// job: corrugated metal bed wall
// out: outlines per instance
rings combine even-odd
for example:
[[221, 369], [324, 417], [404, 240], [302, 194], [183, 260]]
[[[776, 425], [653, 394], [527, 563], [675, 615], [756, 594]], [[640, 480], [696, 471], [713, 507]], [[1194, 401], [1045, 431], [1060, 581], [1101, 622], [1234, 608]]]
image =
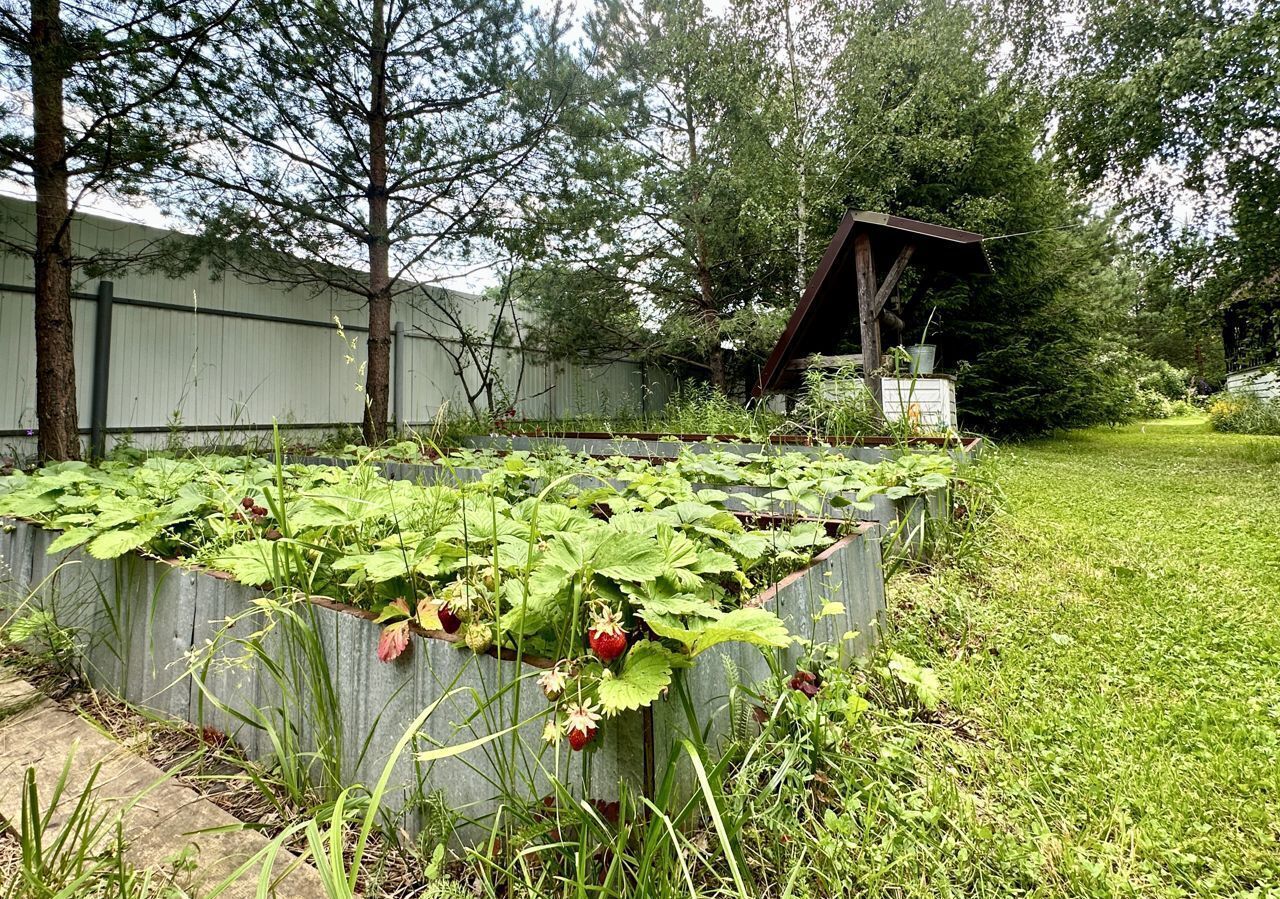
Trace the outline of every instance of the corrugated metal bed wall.
[[[299, 431], [361, 421], [366, 314], [359, 297], [334, 291], [285, 290], [228, 275], [216, 279], [204, 267], [182, 278], [136, 271], [114, 274], [106, 422], [109, 447], [125, 436], [143, 446], [165, 441], [173, 431], [209, 434], [208, 440], [236, 440], [268, 429], [273, 420]], [[662, 372], [626, 359], [584, 366], [552, 361], [538, 352], [513, 348], [500, 353], [500, 381], [514, 396], [517, 412], [528, 418], [555, 418], [583, 414], [617, 414], [659, 410], [664, 403], [671, 384]], [[36, 427], [32, 273], [29, 258], [0, 253], [0, 450], [12, 446], [25, 453], [34, 446], [25, 433]], [[448, 339], [453, 332], [407, 302], [397, 301], [392, 320], [405, 322], [404, 361], [392, 360], [392, 374], [403, 369], [402, 402], [406, 423], [430, 421], [445, 403], [459, 415], [469, 408], [451, 358], [428, 334]], [[78, 405], [82, 430], [90, 428], [97, 280], [77, 276], [73, 306]], [[72, 227], [76, 248], [124, 250], [140, 247], [166, 234], [159, 229], [87, 215]], [[0, 197], [0, 227], [6, 235], [29, 235], [33, 224], [32, 204]], [[468, 327], [484, 329], [492, 315], [492, 304], [479, 297], [451, 291], [447, 298]], [[357, 344], [353, 352], [338, 333], [336, 316]], [[476, 372], [463, 371], [474, 386]]]

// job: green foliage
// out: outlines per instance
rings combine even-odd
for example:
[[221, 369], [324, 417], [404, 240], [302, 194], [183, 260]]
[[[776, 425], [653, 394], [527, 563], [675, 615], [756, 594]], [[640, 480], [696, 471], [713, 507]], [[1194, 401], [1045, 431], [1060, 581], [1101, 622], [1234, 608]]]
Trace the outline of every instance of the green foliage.
[[[7, 5], [0, 29], [0, 86], [10, 98], [32, 95], [33, 62], [45, 102], [56, 96], [59, 114], [63, 107], [79, 110], [79, 115], [62, 117], [60, 125], [67, 130], [37, 150], [33, 103], [5, 99], [0, 118], [0, 175], [39, 192], [50, 205], [45, 209], [60, 216], [52, 227], [64, 229], [84, 196], [102, 192], [131, 199], [159, 183], [170, 184], [167, 175], [190, 150], [189, 111], [172, 101], [202, 42], [223, 41], [229, 2], [195, 0], [160, 16], [151, 0], [125, 0], [119, 3], [42, 9], [50, 17], [39, 31], [31, 28], [33, 8]], [[154, 245], [143, 250], [77, 248], [76, 265], [97, 273], [144, 261], [158, 249]], [[39, 183], [37, 157], [42, 165], [58, 167], [69, 180], [71, 197], [48, 194], [49, 182]], [[29, 254], [50, 252], [48, 247], [36, 247], [34, 232], [8, 228], [7, 249]]]
[[1188, 371], [1176, 367], [1166, 360], [1147, 357], [1136, 353], [1131, 363], [1135, 371], [1139, 388], [1159, 395], [1171, 401], [1187, 400], [1190, 383], [1190, 375]]
[[[1073, 169], [1087, 184], [1112, 183], [1157, 230], [1164, 243], [1191, 243], [1190, 251], [1173, 257], [1185, 276], [1203, 281], [1206, 269], [1221, 283], [1210, 291], [1221, 300], [1234, 289], [1272, 276], [1280, 259], [1274, 220], [1280, 208], [1280, 181], [1274, 140], [1259, 140], [1257, 135], [1274, 133], [1280, 115], [1273, 101], [1277, 72], [1273, 49], [1280, 40], [1280, 16], [1272, 4], [1100, 2], [1082, 3], [1078, 28], [1072, 31], [1060, 58], [1068, 62], [1062, 87], [1063, 115], [1055, 140]], [[1190, 202], [1204, 222], [1189, 239], [1182, 232], [1172, 213]]]
[[885, 427], [875, 403], [858, 370], [853, 366], [847, 366], [830, 373], [815, 369], [806, 370], [801, 398], [793, 417], [816, 434], [832, 436], [855, 436], [881, 433]]
[[671, 684], [673, 655], [658, 644], [647, 640], [635, 647], [627, 656], [621, 671], [615, 675], [601, 681], [598, 687], [598, 694], [604, 712], [609, 715], [622, 711], [638, 709], [656, 701]]
[[[383, 479], [369, 463], [344, 468], [289, 466], [253, 458], [148, 459], [143, 465], [66, 463], [0, 482], [0, 514], [31, 518], [52, 529], [65, 529], [53, 551], [86, 543], [90, 553], [107, 559], [138, 549], [225, 570], [243, 583], [338, 597], [377, 613], [386, 630], [377, 654], [387, 662], [408, 646], [410, 622], [436, 630], [442, 606], [460, 618], [465, 644], [480, 653], [492, 645], [564, 660], [573, 668], [580, 702], [590, 702], [609, 669], [592, 663], [584, 645], [590, 610], [606, 606], [628, 623], [643, 617], [669, 638], [673, 651], [690, 656], [727, 639], [776, 646], [786, 633], [772, 612], [737, 607], [832, 543], [832, 536], [813, 524], [753, 531], [722, 505], [728, 494], [698, 497], [689, 482], [673, 474], [668, 489], [578, 486], [517, 454], [501, 460], [482, 479], [452, 487]], [[277, 665], [285, 694], [301, 694], [299, 670], [326, 684], [331, 674], [314, 669], [313, 653], [301, 652], [290, 670]], [[265, 660], [271, 657], [262, 631], [227, 636]], [[302, 795], [309, 779], [305, 771], [287, 778], [291, 794]], [[268, 721], [252, 721], [288, 741], [290, 730]], [[636, 694], [612, 696], [613, 711], [629, 708]], [[281, 629], [288, 631], [299, 612], [280, 608]], [[639, 668], [635, 676], [644, 686], [649, 669]], [[593, 513], [603, 507], [613, 511], [606, 521]], [[297, 758], [284, 744], [280, 755]]]
[[558, 165], [536, 231], [526, 237], [551, 250], [523, 279], [524, 299], [541, 316], [534, 337], [558, 355], [598, 356], [619, 349], [696, 367], [721, 391], [728, 386], [726, 340], [755, 357], [765, 352], [782, 324], [774, 296], [792, 283], [793, 267], [767, 229], [773, 211], [760, 207], [776, 177], [776, 158], [770, 143], [772, 125], [760, 103], [760, 87], [772, 78], [767, 48], [746, 28], [734, 28], [695, 0], [605, 0], [594, 7], [585, 26], [598, 96], [584, 108]]
[[752, 439], [763, 439], [783, 426], [782, 417], [761, 407], [750, 410], [708, 384], [686, 380], [670, 395], [660, 414], [645, 422], [645, 429], [662, 434], [735, 435]]
[[1252, 394], [1224, 394], [1212, 400], [1207, 409], [1212, 428], [1217, 431], [1243, 434], [1280, 436], [1280, 400], [1274, 399], [1265, 400]]
[[[591, 166], [575, 171], [570, 218], [580, 226], [564, 255], [532, 274], [531, 303], [546, 314], [546, 331], [568, 341], [555, 352], [649, 351], [702, 367], [725, 337], [735, 345], [734, 364], [751, 380], [847, 207], [890, 212], [985, 233], [995, 274], [990, 278], [943, 277], [920, 295], [921, 273], [909, 269], [893, 312], [905, 323], [899, 341], [912, 343], [927, 329], [945, 364], [957, 374], [961, 423], [977, 431], [1022, 435], [1105, 421], [1114, 403], [1102, 359], [1120, 343], [1142, 344], [1130, 313], [1145, 295], [1134, 254], [1114, 238], [1116, 223], [1095, 217], [1042, 150], [1047, 105], [1037, 86], [1006, 71], [1003, 51], [979, 11], [962, 4], [889, 0], [845, 8], [815, 4], [783, 7], [768, 0], [738, 4], [718, 19], [673, 0], [652, 0], [629, 13], [652, 29], [645, 53], [618, 56], [635, 64], [607, 71], [641, 98], [675, 82], [649, 113], [659, 119], [628, 118], [622, 148], [609, 143], [607, 127], [592, 134]], [[878, 427], [855, 393], [839, 409], [819, 393], [808, 409], [835, 433], [865, 433]], [[652, 183], [618, 162], [666, 153]], [[692, 135], [702, 140], [703, 156], [666, 169], [670, 146], [687, 149]], [[666, 142], [653, 138], [638, 150], [628, 142], [648, 125], [674, 132]], [[857, 333], [850, 315], [844, 352], [856, 349]], [[646, 204], [629, 205], [660, 183], [664, 190]], [[756, 130], [773, 136], [767, 147], [753, 144]], [[602, 242], [605, 260], [583, 263]], [[734, 330], [750, 315], [751, 335]], [[637, 232], [658, 242], [638, 246]]]
[[47, 652], [57, 667], [66, 672], [71, 671], [73, 662], [82, 648], [75, 632], [61, 624], [52, 610], [42, 608], [28, 609], [24, 608], [13, 614], [0, 630], [0, 644], [23, 645]]
[[[996, 860], [1002, 845], [1019, 859], [1026, 892], [1055, 896], [1234, 894], [1241, 884], [1274, 884], [1278, 876], [1270, 839], [1279, 811], [1256, 799], [1275, 774], [1269, 754], [1240, 753], [1243, 728], [1251, 745], [1272, 745], [1280, 736], [1276, 719], [1260, 712], [1278, 696], [1267, 655], [1275, 644], [1280, 578], [1273, 538], [1276, 440], [1214, 433], [1200, 419], [1184, 418], [1117, 429], [1096, 429], [1006, 450], [998, 464], [1010, 506], [989, 533], [989, 550], [960, 569], [937, 572], [925, 581], [898, 580], [893, 648], [935, 669], [943, 682], [957, 740], [933, 758], [963, 760], [953, 774], [939, 775], [961, 802], [981, 796], [982, 819], [1003, 826], [969, 831], [977, 843], [971, 859]], [[993, 895], [1011, 892], [1014, 876], [1011, 871], [987, 886]], [[1117, 830], [1115, 809], [1146, 809]], [[1071, 832], [1044, 856], [1044, 834]], [[1206, 513], [1223, 524], [1205, 529]]]
[[[0, 871], [0, 894], [7, 899], [68, 899], [72, 897], [102, 897], [106, 899], [184, 899], [188, 894], [177, 884], [183, 863], [176, 859], [171, 870], [143, 870], [124, 858], [126, 846], [120, 812], [103, 810], [99, 804], [101, 764], [93, 765], [79, 793], [73, 790], [71, 774], [75, 760], [74, 753], [66, 758], [61, 772], [44, 793], [38, 787], [37, 768], [26, 768], [18, 786], [20, 801], [20, 819], [13, 826], [21, 856], [9, 872]], [[124, 804], [124, 810], [145, 798], [147, 789]]]

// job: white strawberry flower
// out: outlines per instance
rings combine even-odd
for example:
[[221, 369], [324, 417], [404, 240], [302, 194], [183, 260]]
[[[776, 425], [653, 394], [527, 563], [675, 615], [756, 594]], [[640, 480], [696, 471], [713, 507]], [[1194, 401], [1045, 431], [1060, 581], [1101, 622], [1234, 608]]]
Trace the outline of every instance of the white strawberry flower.
[[593, 618], [591, 627], [598, 633], [612, 636], [625, 634], [626, 630], [622, 625], [622, 620], [620, 615], [609, 607], [603, 607]]
[[576, 730], [586, 734], [595, 730], [598, 723], [601, 719], [601, 715], [596, 710], [589, 700], [579, 705], [569, 708], [564, 727], [565, 734]]
[[554, 746], [559, 744], [562, 737], [562, 728], [554, 718], [549, 718], [546, 723], [543, 730], [542, 738], [545, 742]]
[[546, 671], [538, 677], [537, 682], [548, 699], [554, 700], [562, 694], [567, 682], [567, 673], [561, 666], [557, 666]]

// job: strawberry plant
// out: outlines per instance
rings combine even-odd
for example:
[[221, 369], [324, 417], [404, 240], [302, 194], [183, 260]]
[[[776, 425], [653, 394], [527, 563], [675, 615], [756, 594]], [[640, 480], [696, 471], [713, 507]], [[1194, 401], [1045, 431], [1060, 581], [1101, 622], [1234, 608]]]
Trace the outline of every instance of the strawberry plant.
[[[242, 583], [329, 596], [371, 611], [383, 628], [375, 653], [386, 663], [406, 653], [414, 628], [451, 635], [460, 647], [482, 653], [494, 647], [554, 658], [556, 734], [586, 745], [607, 717], [650, 704], [669, 687], [673, 672], [710, 647], [731, 640], [781, 647], [791, 639], [780, 621], [767, 610], [739, 607], [774, 579], [803, 565], [832, 539], [823, 528], [809, 525], [756, 529], [722, 507], [723, 491], [694, 491], [678, 472], [627, 459], [614, 463], [638, 485], [583, 487], [568, 483], [576, 461], [512, 455], [494, 469], [494, 477], [455, 486], [421, 486], [380, 477], [374, 467], [279, 466], [265, 460], [209, 456], [191, 460], [149, 459], [138, 466], [65, 464], [0, 480], [0, 512], [63, 530], [54, 551], [83, 545], [98, 558], [113, 558], [135, 549], [226, 571]], [[527, 493], [533, 480], [547, 484], [537, 496]]]

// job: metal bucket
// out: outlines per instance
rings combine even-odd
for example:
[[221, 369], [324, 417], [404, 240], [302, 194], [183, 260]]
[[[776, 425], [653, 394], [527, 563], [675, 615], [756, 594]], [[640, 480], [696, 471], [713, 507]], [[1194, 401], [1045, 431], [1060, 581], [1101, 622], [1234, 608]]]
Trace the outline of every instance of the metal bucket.
[[914, 375], [922, 375], [931, 374], [934, 369], [935, 355], [936, 349], [935, 345], [921, 344], [905, 348], [910, 359], [910, 373]]

